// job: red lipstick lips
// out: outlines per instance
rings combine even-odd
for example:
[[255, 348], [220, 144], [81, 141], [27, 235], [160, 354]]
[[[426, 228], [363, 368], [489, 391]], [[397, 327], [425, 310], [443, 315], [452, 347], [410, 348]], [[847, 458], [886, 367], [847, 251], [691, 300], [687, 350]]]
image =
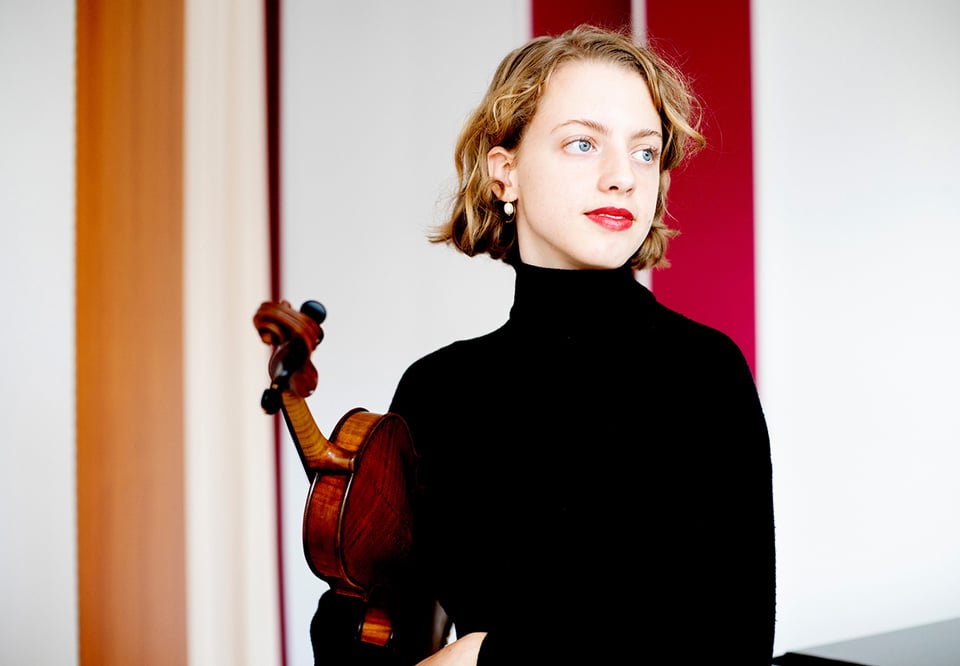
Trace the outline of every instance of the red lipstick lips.
[[629, 210], [613, 207], [604, 207], [590, 211], [584, 214], [592, 221], [604, 228], [616, 231], [623, 231], [629, 229], [632, 225], [634, 220], [634, 216]]

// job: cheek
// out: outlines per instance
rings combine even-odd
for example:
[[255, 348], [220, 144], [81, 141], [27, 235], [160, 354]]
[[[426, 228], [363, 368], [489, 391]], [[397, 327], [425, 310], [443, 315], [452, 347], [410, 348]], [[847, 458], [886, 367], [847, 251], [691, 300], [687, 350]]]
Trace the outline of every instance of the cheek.
[[[540, 171], [534, 174], [528, 173], [517, 188], [516, 193], [528, 212], [534, 213], [545, 208], [549, 208], [557, 190], [556, 181], [552, 180], [549, 172]], [[554, 196], [549, 195], [553, 192]]]
[[638, 188], [640, 200], [644, 210], [648, 212], [651, 219], [655, 212], [660, 194], [660, 184], [659, 173], [652, 176], [646, 175], [642, 181], [642, 186]]
[[641, 226], [642, 232], [640, 235], [640, 244], [647, 239], [649, 235], [652, 228], [652, 216], [647, 220], [644, 225]]

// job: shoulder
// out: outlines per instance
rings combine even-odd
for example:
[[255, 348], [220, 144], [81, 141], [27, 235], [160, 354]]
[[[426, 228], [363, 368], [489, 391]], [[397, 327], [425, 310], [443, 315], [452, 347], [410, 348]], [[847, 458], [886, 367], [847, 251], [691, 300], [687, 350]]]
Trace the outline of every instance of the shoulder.
[[752, 370], [742, 350], [730, 335], [716, 328], [699, 322], [661, 305], [653, 319], [654, 347], [657, 359], [654, 363], [657, 386], [662, 395], [675, 399], [678, 408], [695, 404], [702, 409], [715, 414], [718, 420], [738, 419], [745, 409], [759, 416], [762, 412], [756, 381]]
[[[764, 413], [753, 372], [741, 349], [728, 334], [662, 306], [654, 318], [656, 345], [660, 347], [655, 376], [658, 393], [665, 400], [661, 405], [673, 438], [679, 441], [726, 441], [741, 442], [740, 446], [700, 448], [701, 454], [706, 455], [719, 466], [746, 458], [756, 463], [768, 464], [769, 460], [769, 440]], [[695, 412], [698, 418], [689, 418]], [[746, 441], [757, 446], [747, 446]]]
[[503, 328], [483, 336], [453, 342], [415, 360], [402, 374], [390, 404], [389, 411], [402, 417], [409, 427], [420, 455], [447, 449], [446, 440], [451, 432], [460, 432], [477, 414], [477, 407], [490, 400], [490, 395], [496, 395], [500, 374], [493, 370], [494, 361], [505, 347]]
[[462, 372], [482, 363], [478, 355], [492, 353], [505, 344], [505, 339], [506, 326], [491, 332], [477, 337], [455, 341], [424, 355], [413, 362], [406, 370], [405, 375], [430, 375]]
[[645, 331], [645, 337], [658, 351], [660, 355], [672, 359], [679, 357], [695, 359], [715, 359], [736, 362], [745, 361], [741, 350], [731, 337], [718, 329], [693, 319], [664, 304], [644, 285], [637, 283], [633, 292], [636, 316], [639, 328]]
[[489, 333], [473, 338], [455, 341], [431, 352], [419, 358], [409, 365], [402, 375], [397, 387], [391, 410], [401, 409], [414, 400], [420, 401], [432, 398], [439, 399], [455, 390], [489, 365], [489, 359], [506, 347], [506, 326]]
[[715, 328], [692, 319], [687, 316], [658, 303], [653, 321], [654, 334], [666, 344], [674, 348], [671, 351], [673, 355], [679, 355], [702, 362], [710, 360], [746, 366], [746, 361], [741, 349], [729, 335]]

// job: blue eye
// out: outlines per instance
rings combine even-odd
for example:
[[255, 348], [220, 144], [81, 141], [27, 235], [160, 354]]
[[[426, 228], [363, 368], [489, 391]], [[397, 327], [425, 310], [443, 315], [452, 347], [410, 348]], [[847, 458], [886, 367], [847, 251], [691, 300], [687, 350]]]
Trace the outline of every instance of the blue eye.
[[564, 147], [566, 151], [578, 154], [589, 153], [594, 147], [591, 140], [584, 138], [580, 138], [569, 142]]
[[641, 149], [634, 154], [642, 161], [648, 163], [652, 163], [655, 158], [655, 152], [651, 149]]

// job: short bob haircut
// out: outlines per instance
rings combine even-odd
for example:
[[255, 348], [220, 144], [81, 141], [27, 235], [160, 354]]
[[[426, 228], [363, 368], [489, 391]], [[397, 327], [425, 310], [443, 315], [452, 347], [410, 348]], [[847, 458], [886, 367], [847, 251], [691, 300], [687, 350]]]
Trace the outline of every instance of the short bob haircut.
[[703, 147], [705, 140], [699, 131], [699, 106], [682, 75], [660, 55], [650, 48], [638, 45], [625, 34], [588, 25], [583, 25], [557, 36], [537, 37], [507, 55], [500, 64], [480, 105], [469, 117], [458, 139], [455, 152], [457, 187], [449, 220], [434, 229], [430, 236], [432, 242], [449, 243], [468, 256], [484, 253], [512, 264], [520, 262], [516, 239], [516, 225], [506, 222], [496, 191], [500, 188], [487, 171], [487, 154], [496, 145], [513, 151], [521, 142], [526, 128], [533, 118], [553, 72], [564, 63], [575, 61], [598, 61], [619, 64], [639, 73], [648, 85], [654, 105], [661, 118], [663, 139], [658, 196], [651, 230], [629, 263], [636, 269], [669, 265], [665, 257], [667, 243], [677, 232], [665, 225], [666, 198], [671, 172], [688, 155]]

